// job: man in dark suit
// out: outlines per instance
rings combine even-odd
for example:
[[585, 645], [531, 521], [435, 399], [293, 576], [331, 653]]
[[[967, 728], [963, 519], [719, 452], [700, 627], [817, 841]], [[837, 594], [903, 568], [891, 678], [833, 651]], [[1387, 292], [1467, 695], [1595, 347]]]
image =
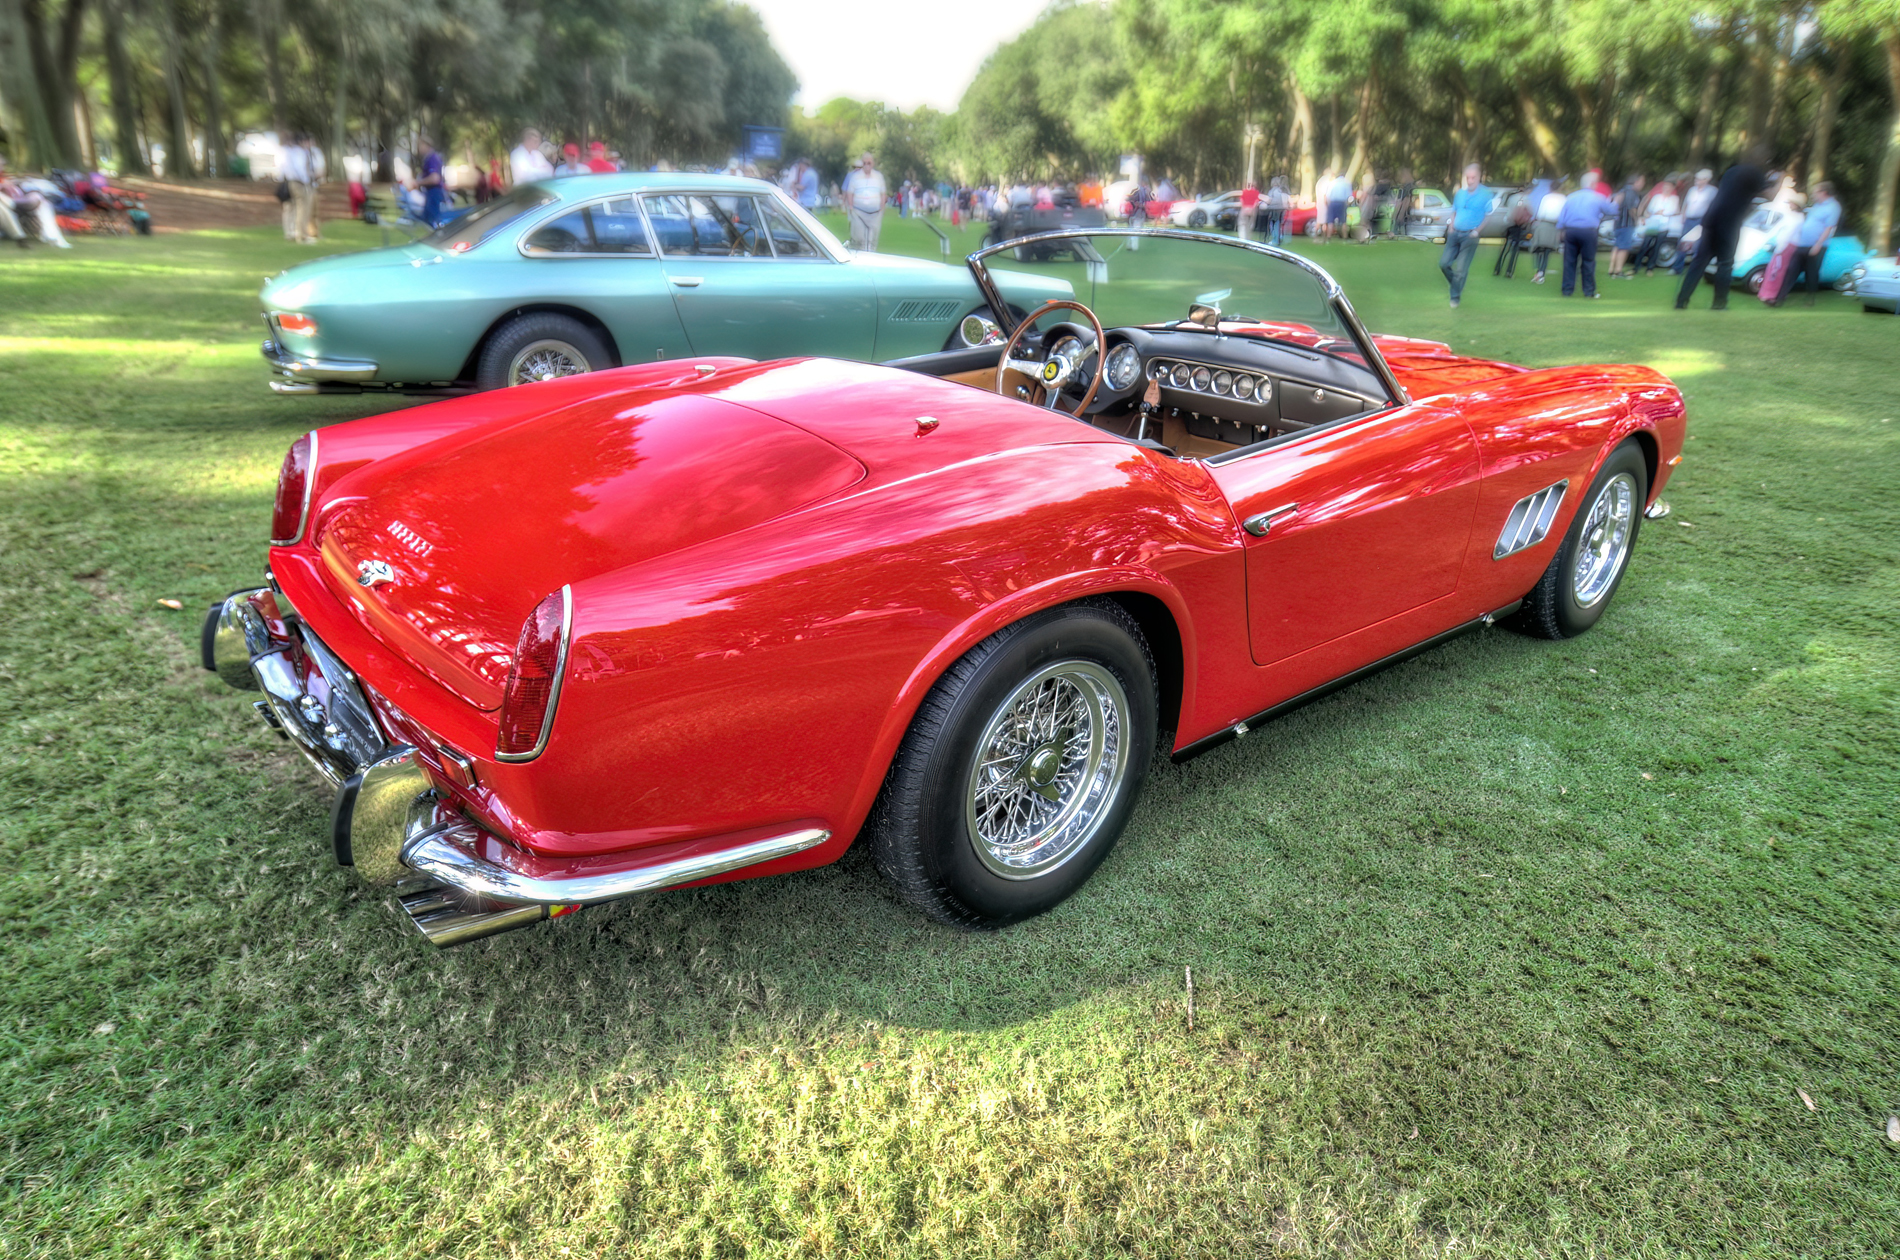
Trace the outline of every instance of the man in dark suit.
[[1686, 309], [1712, 258], [1715, 263], [1713, 310], [1726, 309], [1739, 230], [1765, 187], [1768, 150], [1762, 143], [1753, 144], [1743, 158], [1723, 172], [1716, 195], [1701, 224], [1701, 235], [1676, 299], [1676, 309]]

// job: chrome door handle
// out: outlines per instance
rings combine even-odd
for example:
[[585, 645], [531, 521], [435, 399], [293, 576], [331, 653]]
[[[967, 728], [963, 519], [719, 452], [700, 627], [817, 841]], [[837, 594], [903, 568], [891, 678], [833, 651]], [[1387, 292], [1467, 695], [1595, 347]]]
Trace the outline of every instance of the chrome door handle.
[[671, 283], [677, 287], [691, 288], [700, 286], [703, 281], [702, 277], [675, 276], [670, 278]]
[[1297, 512], [1299, 505], [1294, 503], [1281, 506], [1248, 518], [1242, 524], [1243, 529], [1250, 534], [1262, 538], [1268, 534], [1274, 522], [1284, 517], [1291, 516]]

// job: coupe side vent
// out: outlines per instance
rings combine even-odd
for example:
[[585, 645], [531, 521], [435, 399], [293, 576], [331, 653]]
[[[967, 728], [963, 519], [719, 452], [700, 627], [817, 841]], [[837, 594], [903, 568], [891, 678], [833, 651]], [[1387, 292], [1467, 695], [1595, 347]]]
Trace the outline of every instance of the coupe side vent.
[[1547, 536], [1568, 484], [1567, 478], [1520, 500], [1512, 508], [1494, 549], [1494, 560], [1504, 558], [1539, 543]]
[[890, 322], [933, 322], [946, 321], [955, 317], [960, 309], [960, 303], [954, 300], [940, 301], [914, 300], [901, 301], [892, 311], [888, 318]]

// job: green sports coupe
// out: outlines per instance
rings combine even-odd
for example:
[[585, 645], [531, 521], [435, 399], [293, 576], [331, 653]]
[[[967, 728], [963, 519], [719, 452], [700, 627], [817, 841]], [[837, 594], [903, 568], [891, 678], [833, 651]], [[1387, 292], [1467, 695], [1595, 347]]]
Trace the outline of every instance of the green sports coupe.
[[[762, 359], [815, 355], [879, 362], [996, 339], [998, 323], [965, 268], [897, 256], [851, 252], [773, 184], [757, 180], [681, 173], [618, 173], [580, 176], [524, 185], [410, 244], [312, 261], [274, 276], [261, 292], [274, 391], [297, 394], [395, 387], [410, 390], [501, 387], [621, 365], [695, 355], [734, 355]], [[1068, 285], [1040, 278], [1002, 276], [1005, 298], [1023, 311], [1072, 294]]]

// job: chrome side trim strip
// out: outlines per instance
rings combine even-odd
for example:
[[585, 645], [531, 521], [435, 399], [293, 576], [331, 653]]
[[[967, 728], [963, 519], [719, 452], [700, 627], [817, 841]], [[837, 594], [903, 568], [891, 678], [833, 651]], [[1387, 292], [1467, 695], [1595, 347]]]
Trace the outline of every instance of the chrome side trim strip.
[[525, 753], [495, 753], [496, 760], [505, 763], [516, 763], [530, 761], [541, 755], [547, 745], [561, 696], [571, 637], [572, 607], [571, 585], [564, 585], [561, 589], [563, 608], [560, 644], [550, 695], [535, 745]]
[[1494, 560], [1502, 559], [1535, 545], [1547, 536], [1564, 496], [1568, 482], [1567, 478], [1517, 501], [1511, 510], [1494, 548]]
[[467, 820], [455, 820], [429, 829], [414, 836], [403, 848], [402, 863], [418, 872], [463, 892], [504, 902], [532, 905], [593, 905], [691, 882], [810, 849], [831, 838], [829, 829], [805, 829], [711, 853], [701, 854], [639, 869], [566, 879], [542, 879], [519, 874], [478, 857], [470, 847], [483, 832]]

